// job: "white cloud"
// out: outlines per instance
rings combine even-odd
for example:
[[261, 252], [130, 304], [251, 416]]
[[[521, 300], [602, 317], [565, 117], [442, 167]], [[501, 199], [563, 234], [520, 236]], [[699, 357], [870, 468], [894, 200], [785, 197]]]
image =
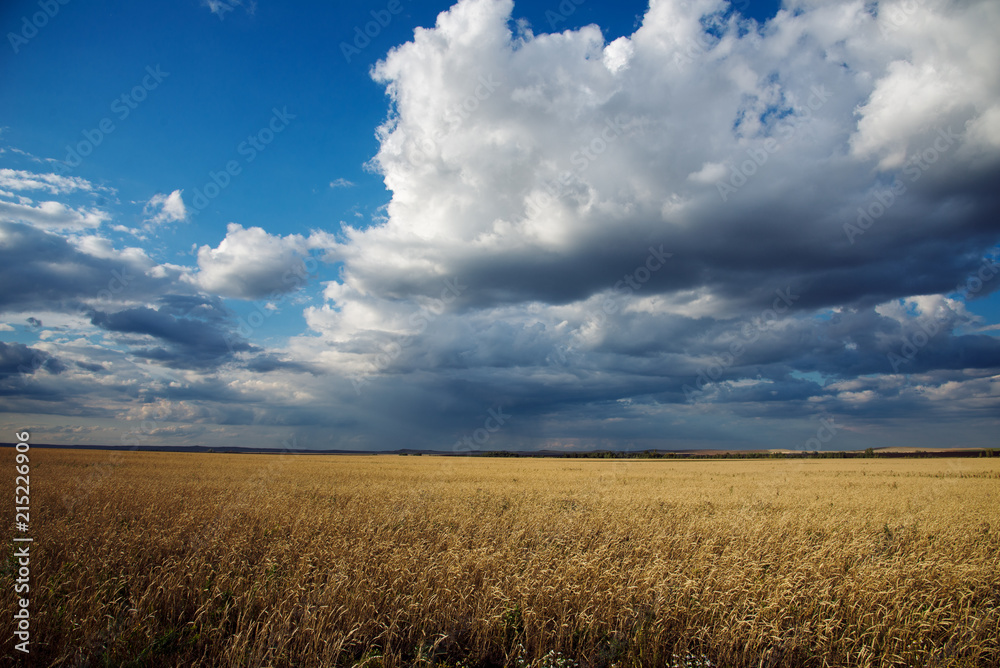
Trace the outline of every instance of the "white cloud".
[[197, 252], [199, 270], [197, 280], [200, 286], [208, 292], [226, 297], [253, 300], [263, 299], [291, 292], [302, 286], [316, 269], [316, 261], [310, 257], [309, 250], [327, 242], [322, 234], [307, 238], [300, 235], [272, 236], [257, 226], [246, 229], [235, 223], [229, 223], [226, 236], [215, 249], [204, 245]]
[[[913, 26], [882, 39], [879, 24], [861, 3], [797, 3], [763, 27], [732, 17], [715, 38], [706, 34], [700, 19], [725, 7], [720, 0], [693, 3], [653, 2], [637, 33], [606, 45], [596, 26], [555, 34], [513, 38], [508, 28], [510, 1], [463, 0], [376, 65], [374, 72], [393, 98], [395, 114], [379, 129], [380, 149], [373, 162], [392, 192], [385, 224], [347, 231], [347, 240], [335, 250], [345, 261], [344, 280], [361, 294], [430, 295], [444, 276], [483, 277], [475, 292], [482, 301], [586, 297], [615, 281], [596, 272], [595, 257], [618, 268], [641, 260], [645, 246], [624, 243], [627, 235], [682, 247], [692, 264], [672, 289], [734, 291], [798, 264], [795, 254], [744, 244], [741, 265], [758, 267], [738, 277], [718, 238], [779, 239], [790, 246], [813, 245], [834, 249], [844, 242], [843, 222], [873, 194], [871, 167], [910, 144], [959, 106], [981, 134], [991, 136], [993, 85], [981, 86], [1000, 60], [980, 59], [966, 45], [995, 42], [981, 32], [1000, 17], [996, 3], [971, 3], [946, 17], [941, 3], [921, 3], [913, 11]], [[955, 149], [942, 158], [933, 174], [923, 174], [920, 187], [945, 176], [960, 152]], [[720, 198], [720, 189], [741, 167], [751, 174], [736, 195]], [[891, 215], [911, 216], [920, 199], [914, 195]], [[973, 81], [945, 84], [969, 64]], [[704, 285], [696, 265], [726, 284]], [[731, 308], [731, 299], [716, 298], [717, 308]], [[936, 20], [945, 20], [943, 32], [932, 35]], [[948, 225], [928, 222], [945, 235]], [[889, 260], [874, 256], [872, 266]]]
[[210, 11], [221, 19], [238, 7], [243, 8], [249, 15], [254, 15], [256, 10], [256, 4], [255, 0], [250, 0], [248, 3], [243, 0], [204, 0], [204, 4]]
[[[950, 28], [932, 39], [927, 30], [947, 12], [933, 1], [916, 5], [915, 26], [888, 39], [861, 3], [792, 2], [764, 27], [735, 17], [708, 36], [701, 19], [725, 7], [715, 0], [684, 4], [654, 1], [636, 34], [607, 44], [594, 26], [558, 34], [513, 36], [508, 31], [511, 2], [464, 0], [374, 67], [393, 100], [393, 114], [379, 130], [380, 149], [373, 163], [393, 195], [382, 224], [347, 231], [330, 253], [345, 262], [340, 278], [325, 287], [326, 304], [305, 309], [312, 336], [292, 341], [292, 356], [347, 375], [394, 378], [422, 372], [485, 387], [540, 387], [555, 393], [591, 392], [610, 398], [639, 393], [676, 393], [723, 353], [790, 283], [810, 290], [735, 363], [711, 400], [753, 402], [760, 393], [799, 394], [806, 382], [779, 380], [799, 360], [833, 378], [846, 363], [874, 376], [891, 370], [885, 356], [903, 344], [900, 337], [935, 318], [942, 333], [914, 364], [957, 364], [947, 339], [966, 316], [962, 303], [939, 296], [970, 270], [953, 259], [968, 250], [960, 226], [987, 225], [982, 202], [967, 210], [966, 223], [930, 214], [976, 134], [992, 137], [996, 92], [973, 93], [963, 84], [947, 93], [902, 85], [929, 62], [962, 69], [994, 5], [973, 2], [948, 18]], [[902, 145], [904, 155], [927, 147], [928, 134], [960, 107], [964, 115], [955, 125], [959, 146], [940, 154], [934, 170], [924, 170], [852, 250], [842, 228], [879, 194], [878, 168]], [[667, 266], [634, 292], [614, 288], [644, 262], [650, 244], [674, 253]], [[897, 394], [863, 388], [836, 397], [835, 389], [805, 401], [882, 407]], [[895, 232], [903, 224], [942, 245], [910, 255]], [[887, 122], [904, 89], [924, 96], [900, 113], [898, 128]], [[436, 303], [449, 279], [468, 287], [449, 303]], [[830, 340], [828, 352], [798, 347], [819, 331]], [[732, 194], [722, 197], [718, 186], [743, 169]], [[979, 61], [980, 73], [999, 70], [998, 61]], [[947, 95], [978, 102], [944, 105]], [[832, 312], [831, 319], [814, 320], [811, 314]], [[552, 358], [569, 359], [566, 370]]]
[[704, 184], [713, 184], [724, 179], [728, 174], [728, 170], [725, 164], [713, 162], [706, 162], [699, 171], [691, 173], [688, 178], [693, 181]]
[[[510, 34], [511, 1], [463, 0], [380, 62], [373, 72], [392, 98], [389, 118], [378, 130], [379, 152], [371, 164], [393, 194], [384, 216], [334, 239], [325, 233], [281, 236], [231, 223], [219, 245], [196, 248], [198, 271], [167, 264], [136, 272], [128, 290], [170, 313], [211, 300], [218, 323], [226, 321], [220, 300], [182, 294], [185, 286], [229, 298], [264, 300], [263, 312], [299, 308], [296, 299], [280, 300], [309, 278], [312, 253], [343, 262], [342, 272], [303, 313], [310, 331], [251, 367], [233, 369], [260, 352], [244, 348], [200, 388], [205, 412], [179, 418], [252, 424], [321, 424], [322, 437], [378, 445], [404, 437], [438, 446], [500, 397], [510, 401], [525, 441], [591, 444], [647, 439], [649, 445], [729, 443], [802, 443], [804, 415], [821, 409], [853, 423], [903, 416], [912, 424], [893, 431], [892, 439], [931, 441], [935, 401], [969, 414], [964, 427], [986, 443], [995, 429], [997, 382], [981, 380], [1000, 364], [995, 336], [971, 335], [963, 302], [943, 297], [980, 266], [983, 247], [1000, 235], [993, 192], [1000, 149], [1000, 62], [990, 28], [1000, 22], [996, 2], [880, 2], [792, 0], [766, 26], [743, 20], [721, 0], [654, 1], [636, 32], [607, 45], [597, 25], [552, 35]], [[94, 265], [90, 287], [106, 287], [112, 259], [134, 250], [118, 251], [98, 234], [75, 235], [76, 276], [50, 270], [61, 304]], [[939, 126], [953, 126], [955, 139], [915, 181], [902, 170], [908, 159], [928, 149]], [[134, 333], [152, 314], [138, 304], [130, 313], [106, 315], [119, 333]], [[150, 357], [128, 382], [146, 387], [169, 361]], [[194, 366], [159, 391], [190, 395], [199, 379]], [[921, 330], [927, 341], [894, 372], [890, 360]], [[879, 212], [852, 244], [842, 226], [858, 220], [858, 209]], [[683, 389], [709, 370], [713, 378], [694, 406]], [[659, 247], [672, 256], [654, 272], [647, 271], [646, 256]], [[356, 426], [346, 427], [332, 406], [349, 406]], [[888, 200], [884, 188], [902, 178], [907, 189]], [[160, 195], [149, 216], [166, 215], [168, 196]], [[37, 301], [34, 293], [10, 307], [27, 312]], [[360, 396], [349, 380], [354, 374], [368, 382]], [[208, 4], [221, 17], [236, 4]], [[851, 431], [845, 426], [837, 444], [850, 447]], [[909, 12], [888, 28], [892, 8]], [[37, 239], [29, 248], [54, 247], [53, 239]], [[800, 295], [782, 303], [776, 290]], [[303, 374], [304, 365], [333, 373]]]
[[109, 239], [93, 235], [84, 235], [70, 238], [70, 243], [80, 252], [95, 258], [124, 262], [131, 266], [151, 268], [155, 265], [143, 249], [135, 247], [115, 248]]
[[332, 188], [345, 188], [352, 187], [356, 184], [342, 177], [330, 182], [329, 186]]
[[145, 207], [145, 215], [150, 216], [146, 221], [152, 225], [159, 225], [174, 222], [185, 222], [188, 218], [188, 212], [182, 198], [182, 190], [176, 190], [167, 195], [158, 193], [151, 198]]
[[0, 201], [0, 221], [24, 222], [46, 230], [80, 230], [99, 227], [103, 223], [110, 220], [110, 215], [105, 211], [95, 208], [73, 208], [59, 202], [51, 201], [41, 202], [36, 206]]
[[0, 200], [0, 221], [22, 222], [31, 224], [42, 229], [74, 231], [97, 227], [110, 220], [110, 214], [96, 207], [78, 206], [74, 207], [58, 201], [47, 201], [37, 202], [29, 197], [16, 193], [24, 191], [42, 191], [54, 195], [68, 195], [76, 192], [89, 193], [114, 193], [113, 189], [95, 185], [83, 178], [62, 176], [54, 173], [40, 173], [5, 168], [0, 170], [0, 196], [16, 201]]
[[874, 311], [881, 316], [894, 320], [902, 325], [916, 324], [929, 329], [935, 329], [943, 323], [968, 322], [973, 322], [979, 319], [966, 309], [964, 302], [941, 295], [920, 295], [892, 301], [875, 306]]
[[634, 52], [634, 48], [631, 41], [625, 37], [621, 37], [608, 44], [604, 51], [603, 61], [605, 65], [611, 73], [615, 74], [628, 67], [631, 58]]
[[0, 187], [9, 188], [16, 191], [25, 190], [45, 190], [52, 194], [67, 194], [75, 191], [92, 192], [96, 190], [95, 186], [83, 178], [62, 176], [54, 173], [37, 173], [20, 170], [6, 169], [0, 169]]
[[997, 75], [997, 65], [1000, 61], [1000, 45], [994, 37], [998, 18], [998, 4], [991, 2], [956, 3], [934, 0], [916, 3], [905, 0], [878, 3], [882, 52], [891, 60], [887, 65], [867, 73], [878, 77], [868, 99], [858, 108], [859, 120], [856, 133], [851, 137], [851, 149], [860, 157], [879, 156], [881, 169], [890, 169], [903, 164], [911, 150], [924, 147], [912, 145], [922, 135], [953, 124], [956, 130], [968, 124], [996, 147], [1000, 142], [995, 119], [999, 113], [1000, 79]]

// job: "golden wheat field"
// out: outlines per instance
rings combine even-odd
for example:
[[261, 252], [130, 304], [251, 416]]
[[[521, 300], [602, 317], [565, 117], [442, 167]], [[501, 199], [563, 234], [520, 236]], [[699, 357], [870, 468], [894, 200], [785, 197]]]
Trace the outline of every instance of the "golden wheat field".
[[[32, 454], [32, 664], [68, 666], [987, 666], [1000, 664], [1000, 463], [997, 459], [676, 461], [182, 454], [33, 449]], [[13, 559], [3, 569], [4, 591], [13, 589]], [[3, 597], [8, 631], [14, 604]], [[2, 511], [13, 517], [10, 498]]]

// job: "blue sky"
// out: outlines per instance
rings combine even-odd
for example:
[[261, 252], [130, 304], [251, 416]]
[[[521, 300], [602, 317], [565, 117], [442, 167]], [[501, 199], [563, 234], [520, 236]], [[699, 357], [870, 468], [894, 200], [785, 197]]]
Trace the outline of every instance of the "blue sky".
[[[8, 1], [0, 11], [0, 208], [5, 298], [0, 306], [0, 424], [56, 443], [206, 444], [358, 448], [453, 447], [501, 408], [514, 417], [475, 445], [483, 448], [698, 447], [848, 448], [887, 445], [992, 445], [1000, 400], [996, 258], [1000, 234], [996, 181], [1000, 147], [995, 5], [973, 2], [951, 12], [941, 3], [696, 2], [398, 2], [352, 3], [191, 2], [169, 5]], [[833, 440], [815, 440], [820, 418], [842, 424]]]
[[[288, 109], [296, 119], [276, 143], [198, 217], [198, 224], [174, 231], [180, 246], [203, 242], [211, 225], [222, 231], [229, 220], [239, 220], [245, 227], [260, 225], [280, 234], [307, 232], [316, 225], [331, 226], [358, 216], [368, 223], [389, 197], [379, 176], [363, 169], [379, 148], [374, 129], [387, 115], [386, 91], [369, 77], [369, 69], [393, 47], [412, 38], [414, 27], [431, 25], [449, 3], [399, 2], [400, 11], [360, 53], [344, 57], [341, 43], [355, 46], [355, 29], [373, 22], [372, 12], [387, 12], [387, 3], [316, 3], [297, 5], [257, 4], [251, 12], [239, 7], [213, 15], [203, 3], [191, 1], [170, 8], [121, 3], [67, 4], [17, 55], [9, 48], [3, 53], [5, 139], [49, 157], [65, 158], [67, 146], [84, 139], [82, 132], [109, 116], [117, 129], [72, 174], [99, 183], [111, 183], [124, 199], [143, 200], [145, 195], [173, 183], [190, 193], [236, 154], [236, 146], [267, 123], [273, 108]], [[597, 22], [611, 39], [631, 32], [646, 6], [641, 2], [613, 4], [585, 3], [557, 25], [563, 30]], [[111, 109], [111, 102], [141, 84], [147, 66], [157, 66], [170, 75], [123, 121]], [[514, 14], [547, 31], [546, 12], [560, 11], [553, 3], [523, 3]], [[38, 11], [37, 3], [5, 3], [3, 25], [17, 27], [21, 17]], [[330, 182], [340, 178], [353, 182], [354, 189], [329, 188]]]
[[[116, 127], [94, 151], [66, 173], [115, 188], [122, 206], [118, 219], [128, 226], [143, 222], [142, 206], [131, 206], [166, 188], [184, 190], [189, 201], [230, 159], [244, 160], [237, 147], [267, 124], [275, 107], [296, 116], [288, 128], [207, 207], [193, 214], [191, 222], [162, 233], [151, 246], [163, 261], [175, 261], [194, 244], [216, 243], [232, 220], [246, 227], [260, 226], [275, 234], [306, 234], [315, 227], [335, 231], [343, 220], [355, 225], [370, 225], [391, 196], [379, 176], [364, 167], [379, 149], [375, 130], [389, 112], [384, 88], [371, 80], [370, 69], [389, 49], [412, 38], [414, 27], [431, 25], [450, 3], [399, 2], [390, 13], [388, 3], [309, 3], [298, 5], [220, 3], [213, 13], [207, 3], [192, 1], [171, 8], [123, 3], [67, 4], [27, 43], [8, 37], [3, 59], [4, 138], [12, 147], [63, 160], [107, 117]], [[540, 31], [573, 29], [596, 22], [609, 39], [633, 32], [646, 3], [524, 3], [518, 5], [514, 18], [527, 20]], [[42, 11], [36, 2], [6, 3], [2, 19], [8, 31], [21, 35], [24, 19]], [[122, 101], [147, 75], [146, 67], [160, 68], [166, 77], [140, 101]], [[292, 317], [271, 324], [277, 332], [292, 334], [303, 322]], [[383, 20], [367, 44], [355, 33]], [[11, 166], [32, 167], [31, 162], [6, 154]], [[323, 278], [334, 278], [335, 266], [323, 268]], [[752, 8], [773, 12], [766, 2]], [[341, 178], [351, 186], [330, 187]]]

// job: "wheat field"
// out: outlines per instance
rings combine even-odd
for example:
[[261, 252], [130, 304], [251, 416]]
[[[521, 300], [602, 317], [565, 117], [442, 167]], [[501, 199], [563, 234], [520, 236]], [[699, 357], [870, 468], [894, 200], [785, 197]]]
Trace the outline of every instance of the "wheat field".
[[[677, 461], [183, 454], [33, 449], [32, 454], [32, 664], [94, 666], [991, 666], [1000, 665], [1000, 463], [997, 459]], [[2, 574], [4, 591], [13, 589], [13, 560], [7, 559]], [[7, 594], [3, 613], [9, 629], [13, 603]], [[3, 512], [14, 516], [8, 497]]]

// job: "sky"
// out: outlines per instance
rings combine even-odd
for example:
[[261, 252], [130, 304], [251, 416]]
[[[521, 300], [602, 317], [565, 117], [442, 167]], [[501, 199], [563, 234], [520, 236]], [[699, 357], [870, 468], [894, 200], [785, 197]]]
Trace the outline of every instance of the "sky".
[[26, 429], [34, 443], [340, 449], [535, 450], [756, 448], [843, 450], [891, 446], [996, 447], [1000, 411], [1000, 5], [992, 0], [814, 1], [620, 0], [301, 2], [214, 0], [149, 3], [14, 0], [0, 7], [0, 393], [0, 442]]

